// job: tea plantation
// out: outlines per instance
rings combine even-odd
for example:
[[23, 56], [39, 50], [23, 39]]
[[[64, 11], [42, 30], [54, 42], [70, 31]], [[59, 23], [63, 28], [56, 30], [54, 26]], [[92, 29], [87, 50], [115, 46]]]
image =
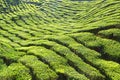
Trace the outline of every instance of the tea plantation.
[[120, 0], [0, 0], [0, 80], [120, 80]]

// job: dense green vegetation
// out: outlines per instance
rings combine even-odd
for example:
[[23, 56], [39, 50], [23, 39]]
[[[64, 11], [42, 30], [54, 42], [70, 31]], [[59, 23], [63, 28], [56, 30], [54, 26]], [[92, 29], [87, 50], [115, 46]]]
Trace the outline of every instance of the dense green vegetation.
[[0, 80], [120, 80], [120, 0], [0, 0]]

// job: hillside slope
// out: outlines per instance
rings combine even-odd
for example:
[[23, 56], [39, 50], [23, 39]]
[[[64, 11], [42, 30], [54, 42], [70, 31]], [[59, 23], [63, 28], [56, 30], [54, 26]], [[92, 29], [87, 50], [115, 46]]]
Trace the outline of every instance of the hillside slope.
[[0, 80], [120, 80], [120, 5], [120, 1], [118, 0], [61, 0], [0, 0]]

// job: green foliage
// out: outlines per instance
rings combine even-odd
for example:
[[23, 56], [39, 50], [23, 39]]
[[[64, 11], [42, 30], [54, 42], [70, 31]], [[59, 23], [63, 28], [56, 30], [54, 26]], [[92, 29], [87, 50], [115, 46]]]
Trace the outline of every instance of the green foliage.
[[119, 80], [120, 74], [120, 34], [120, 1], [118, 0], [0, 0], [0, 80]]
[[7, 63], [11, 63], [12, 62], [17, 61], [17, 59], [21, 57], [21, 56], [25, 54], [26, 53], [22, 52], [15, 51], [15, 49], [10, 46], [12, 45], [8, 45], [10, 44], [2, 41], [0, 43], [0, 57], [5, 58], [7, 61]]
[[18, 5], [20, 1], [21, 0], [6, 0], [7, 3], [11, 5]]
[[119, 49], [120, 51], [119, 47], [119, 43], [115, 41], [107, 39], [103, 39], [94, 35], [90, 33], [81, 33], [77, 34], [73, 34], [73, 37], [78, 40], [78, 41], [91, 48], [94, 48], [95, 49], [96, 47], [97, 51], [100, 51], [102, 55], [109, 58], [110, 59], [112, 59], [119, 62], [120, 53], [118, 52], [120, 52]]
[[5, 68], [7, 67], [3, 60], [4, 59], [0, 59], [0, 71]]
[[107, 38], [115, 40], [120, 41], [120, 29], [110, 29], [106, 30], [103, 30], [98, 33], [100, 35]]
[[1, 71], [0, 72], [0, 79], [3, 80], [14, 80], [12, 79], [19, 80], [24, 80], [22, 79], [27, 80], [31, 80], [32, 79], [29, 73], [30, 73], [29, 69], [22, 65], [23, 64], [17, 63], [13, 63], [8, 67], [6, 68]]
[[54, 71], [49, 68], [49, 66], [38, 60], [37, 57], [33, 56], [29, 56], [27, 55], [22, 57], [17, 61], [21, 62], [30, 68], [31, 68], [32, 71], [33, 69], [33, 75], [37, 78], [35, 79], [42, 80], [46, 80], [50, 79], [53, 80], [57, 79], [58, 76], [57, 75]]

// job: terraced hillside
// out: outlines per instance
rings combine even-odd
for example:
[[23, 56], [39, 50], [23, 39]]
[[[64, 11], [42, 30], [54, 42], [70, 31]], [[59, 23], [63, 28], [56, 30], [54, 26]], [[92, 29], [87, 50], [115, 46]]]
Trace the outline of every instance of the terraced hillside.
[[0, 0], [0, 80], [120, 80], [120, 0]]

